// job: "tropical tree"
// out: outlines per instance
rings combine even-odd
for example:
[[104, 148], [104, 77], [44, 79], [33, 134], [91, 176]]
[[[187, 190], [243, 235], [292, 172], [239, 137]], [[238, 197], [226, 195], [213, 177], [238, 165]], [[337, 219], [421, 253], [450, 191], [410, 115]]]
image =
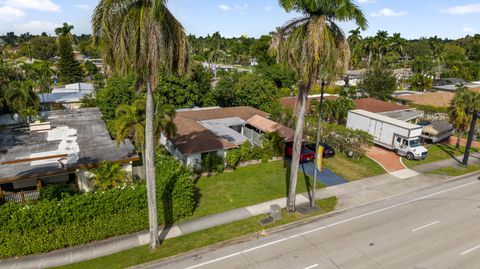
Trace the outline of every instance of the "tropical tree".
[[384, 100], [388, 99], [393, 92], [397, 89], [397, 80], [392, 70], [377, 64], [373, 68], [366, 71], [362, 80], [358, 86], [365, 91], [371, 97], [379, 99]]
[[389, 42], [388, 37], [389, 36], [387, 31], [378, 31], [375, 37], [374, 36], [376, 52], [379, 60], [382, 60], [383, 56], [387, 51], [389, 46]]
[[450, 121], [455, 128], [458, 135], [456, 144], [455, 149], [460, 150], [460, 143], [463, 136], [468, 129], [470, 125], [474, 111], [480, 108], [480, 95], [474, 92], [467, 89], [462, 85], [459, 85], [455, 95], [448, 109], [448, 113]]
[[367, 21], [362, 11], [350, 0], [335, 1], [301, 0], [279, 0], [280, 5], [288, 12], [295, 11], [304, 15], [289, 22], [282, 27], [278, 28], [272, 40], [271, 51], [277, 57], [277, 61], [287, 63], [296, 74], [298, 81], [298, 87], [297, 104], [298, 112], [294, 138], [290, 182], [287, 204], [287, 211], [295, 211], [295, 202], [298, 167], [304, 127], [306, 107], [306, 99], [312, 87], [318, 80], [331, 81], [343, 74], [348, 66], [350, 55], [350, 50], [345, 35], [336, 23], [340, 21], [348, 21], [353, 20], [362, 29], [366, 29]]
[[92, 170], [93, 174], [93, 185], [97, 191], [105, 191], [109, 189], [114, 188], [119, 186], [126, 181], [127, 177], [127, 172], [122, 168], [121, 164], [115, 164], [108, 161], [104, 161], [99, 167]]
[[187, 72], [188, 60], [187, 38], [182, 26], [171, 13], [166, 6], [166, 0], [100, 0], [92, 16], [93, 39], [95, 44], [101, 44], [102, 55], [106, 63], [115, 71], [122, 74], [134, 73], [138, 74], [138, 86], [140, 90], [146, 86], [147, 91], [146, 96], [145, 145], [144, 149], [149, 210], [150, 247], [155, 248], [159, 245], [158, 232], [155, 173], [154, 112], [154, 99], [153, 92], [156, 86], [159, 72], [183, 74]]
[[357, 54], [358, 54], [359, 51], [358, 51], [362, 42], [361, 30], [359, 26], [358, 28], [349, 31], [348, 43], [352, 51], [351, 55], [353, 56], [351, 58], [352, 62], [352, 66], [354, 66], [357, 62], [359, 58]]
[[14, 111], [18, 113], [24, 111], [33, 109], [36, 111], [38, 111], [40, 107], [40, 102], [38, 97], [34, 91], [31, 82], [29, 81], [26, 82], [12, 81], [8, 86], [7, 90], [5, 92], [5, 100], [9, 107]]

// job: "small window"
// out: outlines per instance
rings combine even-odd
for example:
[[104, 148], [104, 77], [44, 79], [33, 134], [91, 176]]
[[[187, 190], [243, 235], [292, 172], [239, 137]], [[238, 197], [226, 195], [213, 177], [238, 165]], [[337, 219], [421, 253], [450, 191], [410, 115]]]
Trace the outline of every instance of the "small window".
[[397, 142], [400, 143], [401, 142], [401, 138], [399, 137], [397, 137]]

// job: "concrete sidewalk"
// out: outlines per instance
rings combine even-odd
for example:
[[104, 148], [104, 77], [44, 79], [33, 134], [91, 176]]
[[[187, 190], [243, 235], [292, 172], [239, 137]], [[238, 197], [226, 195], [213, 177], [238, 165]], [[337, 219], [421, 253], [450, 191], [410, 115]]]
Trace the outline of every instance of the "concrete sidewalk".
[[[403, 180], [388, 174], [344, 184], [316, 190], [316, 198], [321, 199], [335, 196], [340, 200], [336, 210], [342, 210], [362, 205], [403, 193], [445, 182], [449, 177], [434, 175], [421, 175]], [[128, 235], [117, 237], [81, 246], [64, 249], [44, 254], [5, 260], [0, 260], [0, 268], [4, 269], [17, 268], [45, 268], [75, 263], [108, 255], [149, 243], [148, 231]], [[278, 204], [284, 209], [286, 205], [286, 199], [282, 198], [263, 203], [208, 216], [177, 224], [167, 229], [163, 229], [160, 233], [161, 238], [167, 239], [187, 234], [259, 215], [268, 213], [271, 204]], [[307, 194], [297, 194], [297, 205], [308, 203]]]
[[[459, 155], [461, 156], [456, 156], [452, 158], [435, 162], [428, 163], [412, 167], [410, 168], [413, 170], [419, 173], [425, 173], [445, 167], [454, 166], [461, 166], [462, 164], [463, 159], [464, 155]], [[480, 153], [471, 153], [469, 159], [469, 165], [476, 164], [480, 164]]]

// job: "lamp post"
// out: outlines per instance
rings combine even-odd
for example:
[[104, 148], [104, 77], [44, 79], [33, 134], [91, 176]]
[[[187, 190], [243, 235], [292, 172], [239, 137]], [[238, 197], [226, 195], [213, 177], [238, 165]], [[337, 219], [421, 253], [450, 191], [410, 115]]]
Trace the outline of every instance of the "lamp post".
[[477, 121], [479, 116], [479, 113], [476, 109], [473, 113], [473, 115], [472, 119], [468, 136], [467, 144], [466, 145], [465, 152], [463, 160], [463, 164], [464, 166], [468, 166], [468, 161], [470, 153], [471, 146], [473, 141], [473, 137], [475, 132], [476, 126]]
[[344, 90], [345, 96], [347, 96], [348, 98], [349, 94], [349, 88], [350, 86], [349, 81], [349, 77], [347, 74], [344, 78], [344, 82], [345, 82], [344, 86]]
[[316, 140], [315, 155], [314, 166], [314, 170], [312, 192], [310, 204], [311, 208], [315, 208], [315, 200], [317, 176], [317, 163], [319, 156], [317, 156], [318, 154], [318, 150], [320, 141], [321, 127], [321, 122], [322, 118], [321, 118], [323, 103], [324, 95], [325, 81], [322, 80], [321, 87], [321, 94], [319, 106], [318, 111], [317, 135]]

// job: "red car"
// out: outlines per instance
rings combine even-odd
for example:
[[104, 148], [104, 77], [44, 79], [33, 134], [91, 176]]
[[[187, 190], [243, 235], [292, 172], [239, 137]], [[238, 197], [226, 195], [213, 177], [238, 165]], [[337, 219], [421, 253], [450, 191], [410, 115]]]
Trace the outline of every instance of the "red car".
[[[315, 152], [302, 145], [302, 147], [300, 157], [300, 162], [307, 162], [313, 160], [315, 157]], [[293, 145], [289, 143], [285, 145], [285, 156], [290, 157], [291, 159], [293, 150]]]

